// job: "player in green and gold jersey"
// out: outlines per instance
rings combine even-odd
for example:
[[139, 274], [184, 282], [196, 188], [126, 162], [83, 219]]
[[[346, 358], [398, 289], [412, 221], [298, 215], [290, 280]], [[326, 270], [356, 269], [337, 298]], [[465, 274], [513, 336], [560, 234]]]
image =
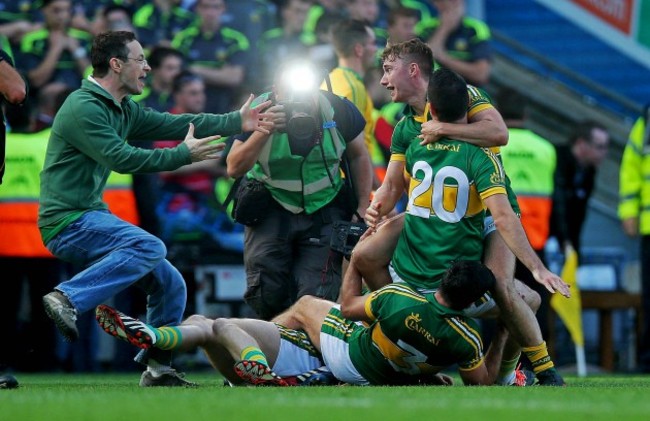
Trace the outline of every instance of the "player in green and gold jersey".
[[352, 261], [346, 273], [341, 291], [341, 306], [310, 296], [303, 297], [286, 312], [277, 317], [276, 321], [292, 328], [303, 328], [320, 351], [327, 367], [338, 380], [352, 384], [369, 385], [392, 385], [446, 383], [450, 379], [437, 374], [441, 370], [457, 363], [461, 378], [466, 385], [492, 385], [497, 377], [507, 331], [501, 327], [485, 354], [476, 322], [464, 315], [462, 310], [493, 288], [495, 283], [494, 276], [489, 269], [478, 261], [455, 261], [440, 279], [440, 288], [433, 294], [421, 294], [406, 284], [390, 284], [368, 295], [361, 294], [362, 280]]
[[[514, 267], [514, 257], [509, 249], [505, 247], [506, 243], [519, 258], [533, 267], [536, 279], [552, 292], [558, 290], [566, 296], [569, 290], [561, 279], [547, 270], [538, 258], [532, 258], [527, 252], [532, 250], [525, 237], [518, 236], [524, 231], [515, 229], [521, 227], [510, 205], [509, 212], [499, 214], [509, 222], [499, 232], [488, 235], [495, 225], [488, 222], [484, 235], [486, 243], [484, 260], [497, 276], [496, 297], [505, 322], [517, 343], [524, 345], [524, 351], [532, 361], [539, 380], [547, 384], [564, 384], [556, 372], [549, 357], [533, 312], [520, 297], [509, 268]], [[412, 40], [391, 46], [384, 51], [384, 76], [381, 83], [389, 90], [394, 101], [403, 101], [412, 107], [411, 126], [395, 131], [392, 148], [397, 148], [396, 138], [401, 135], [409, 145], [425, 146], [429, 141], [414, 129], [432, 114], [426, 108], [427, 102], [424, 93], [429, 82], [431, 53], [424, 44], [416, 40]], [[389, 196], [401, 195], [405, 187], [403, 172], [406, 167], [406, 149], [394, 149], [385, 183], [378, 191], [366, 216], [367, 222], [372, 226], [394, 207]], [[436, 115], [433, 119], [446, 125], [437, 124], [451, 132], [465, 131], [457, 140], [462, 140], [482, 146], [495, 143], [486, 134], [480, 135], [475, 130], [480, 126], [475, 122], [466, 125], [467, 119], [447, 120]], [[401, 231], [401, 221], [392, 224], [388, 242], [384, 239], [383, 244], [391, 244], [391, 239]], [[429, 241], [440, 244], [450, 242], [457, 237], [428, 237]], [[434, 185], [434, 178], [430, 178], [429, 185], [421, 187], [423, 193], [429, 189], [429, 200], [433, 210], [433, 198], [430, 187]], [[449, 197], [439, 204], [445, 212], [450, 212]], [[426, 200], [413, 185], [412, 192], [418, 194], [410, 201]], [[374, 273], [369, 279], [382, 279], [375, 273], [382, 270], [374, 261]], [[467, 86], [457, 93], [468, 101]], [[475, 253], [482, 253], [482, 244], [477, 243]], [[428, 236], [423, 231], [415, 231], [415, 236]], [[369, 254], [357, 249], [358, 254], [367, 258]], [[442, 197], [441, 184], [435, 197]], [[513, 370], [517, 362], [513, 357], [510, 362]], [[360, 268], [369, 266], [360, 259]], [[506, 199], [506, 195], [497, 194], [492, 196]], [[409, 118], [405, 117], [400, 124], [404, 125]], [[434, 212], [432, 220], [440, 221]], [[489, 121], [494, 122], [496, 117], [491, 115]], [[402, 263], [403, 268], [413, 263]], [[370, 253], [374, 251], [367, 247]]]
[[[155, 348], [187, 352], [199, 347], [205, 351], [211, 363], [233, 384], [248, 384], [282, 386], [326, 383], [335, 379], [351, 384], [364, 385], [449, 384], [452, 379], [438, 372], [457, 363], [462, 381], [468, 385], [492, 385], [497, 375], [507, 333], [504, 328], [500, 328], [485, 353], [476, 322], [464, 315], [462, 310], [494, 287], [495, 279], [490, 270], [478, 261], [456, 261], [443, 275], [439, 289], [433, 294], [422, 295], [406, 284], [391, 284], [369, 295], [362, 295], [360, 273], [350, 264], [341, 292], [342, 305], [312, 296], [304, 296], [272, 322], [254, 319], [211, 319], [198, 315], [191, 316], [180, 325], [155, 328], [105, 305], [96, 308], [97, 320], [106, 332], [141, 348]], [[321, 359], [327, 364], [323, 368]]]

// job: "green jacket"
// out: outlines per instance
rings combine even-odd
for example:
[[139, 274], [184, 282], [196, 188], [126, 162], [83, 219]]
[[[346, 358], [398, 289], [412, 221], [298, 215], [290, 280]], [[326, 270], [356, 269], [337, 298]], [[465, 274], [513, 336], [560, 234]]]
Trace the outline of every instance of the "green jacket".
[[130, 145], [126, 140], [181, 140], [185, 138], [190, 121], [195, 127], [195, 137], [200, 138], [215, 134], [230, 135], [241, 132], [241, 117], [238, 111], [223, 115], [201, 114], [187, 114], [173, 115], [142, 108], [128, 96], [120, 104], [105, 90], [93, 81], [83, 80], [81, 88], [70, 95], [57, 114], [53, 125], [41, 178], [41, 186], [38, 224], [45, 243], [86, 211], [108, 209], [102, 198], [108, 175], [113, 171], [124, 174], [169, 171], [191, 163], [190, 152], [184, 143], [175, 148], [143, 149]]

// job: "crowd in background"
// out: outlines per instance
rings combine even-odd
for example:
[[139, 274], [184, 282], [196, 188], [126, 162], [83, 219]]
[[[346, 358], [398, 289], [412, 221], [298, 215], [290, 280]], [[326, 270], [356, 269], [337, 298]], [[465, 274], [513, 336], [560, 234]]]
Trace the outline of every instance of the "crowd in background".
[[[170, 113], [224, 113], [237, 108], [249, 94], [267, 92], [277, 67], [294, 57], [309, 58], [325, 75], [337, 66], [337, 57], [329, 29], [346, 17], [362, 21], [374, 29], [376, 60], [360, 76], [374, 104], [368, 147], [378, 179], [388, 160], [392, 129], [401, 117], [402, 106], [391, 101], [390, 91], [381, 86], [382, 69], [378, 59], [387, 42], [401, 42], [417, 36], [430, 45], [438, 64], [454, 70], [476, 87], [488, 85], [491, 59], [489, 28], [482, 22], [466, 15], [464, 7], [451, 8], [448, 4], [465, 2], [440, 0], [151, 0], [56, 0], [18, 1], [0, 0], [0, 47], [9, 54], [30, 88], [27, 99], [21, 106], [7, 105], [6, 114], [11, 136], [22, 135], [46, 141], [54, 116], [68, 94], [91, 72], [89, 52], [93, 37], [105, 31], [132, 30], [146, 51], [146, 61], [151, 69], [144, 93], [132, 99], [147, 107]], [[122, 209], [113, 211], [164, 240], [188, 282], [189, 296], [193, 295], [192, 264], [212, 253], [226, 254], [239, 264], [244, 229], [233, 222], [222, 205], [233, 182], [226, 175], [225, 164], [205, 161], [162, 174], [141, 174], [114, 180], [108, 191], [116, 195], [106, 201]], [[96, 370], [93, 335], [86, 336], [89, 340], [71, 345], [56, 342], [39, 304], [41, 295], [76, 270], [42, 253], [42, 247], [31, 256], [28, 244], [21, 255], [0, 254], [0, 272], [16, 274], [12, 282], [19, 284], [27, 275], [31, 300], [31, 316], [25, 316], [25, 310], [1, 321], [16, 347], [4, 347], [0, 363], [19, 370]], [[136, 291], [128, 290], [119, 301], [133, 301], [133, 308], [121, 308], [132, 314], [144, 313], [144, 300], [132, 298]], [[46, 261], [48, 270], [34, 273], [17, 269], [28, 265], [36, 258]], [[578, 133], [587, 144], [606, 154], [607, 142]], [[174, 147], [178, 142], [160, 141], [137, 144], [143, 148]], [[19, 302], [23, 293], [18, 287], [15, 294], [3, 295], [2, 301]], [[603, 155], [588, 165], [591, 183]], [[535, 249], [541, 252], [550, 232], [548, 228]], [[593, 185], [580, 198], [586, 204]], [[89, 358], [72, 358], [72, 352]], [[544, 216], [550, 225], [550, 212]], [[84, 322], [93, 327], [90, 318]]]

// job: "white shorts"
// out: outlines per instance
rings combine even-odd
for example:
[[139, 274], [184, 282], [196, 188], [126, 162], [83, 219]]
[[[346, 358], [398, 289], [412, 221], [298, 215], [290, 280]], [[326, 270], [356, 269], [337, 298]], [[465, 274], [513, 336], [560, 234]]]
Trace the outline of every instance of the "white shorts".
[[[320, 335], [321, 347], [321, 353], [325, 364], [337, 379], [346, 383], [357, 385], [368, 385], [369, 383], [355, 368], [349, 356], [349, 344], [344, 340], [321, 331]], [[339, 304], [332, 307], [340, 308]]]
[[273, 372], [282, 377], [298, 375], [323, 366], [323, 362], [318, 358], [313, 355], [307, 350], [286, 339], [281, 338], [279, 351], [276, 361], [272, 368]]
[[[480, 317], [497, 306], [496, 302], [489, 292], [486, 292], [481, 298], [462, 311], [465, 316], [473, 318]], [[396, 283], [406, 283], [396, 272], [391, 264], [389, 264], [389, 272], [393, 282]], [[426, 289], [418, 288], [417, 291], [423, 294], [435, 293], [437, 289]]]

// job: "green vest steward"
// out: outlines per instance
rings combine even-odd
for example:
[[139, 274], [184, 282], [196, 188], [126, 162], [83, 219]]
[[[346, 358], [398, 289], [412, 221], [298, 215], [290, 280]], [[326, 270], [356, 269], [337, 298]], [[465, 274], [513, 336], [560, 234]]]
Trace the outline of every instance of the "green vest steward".
[[[283, 208], [295, 214], [303, 212], [311, 214], [322, 208], [333, 200], [341, 189], [342, 183], [340, 171], [340, 161], [346, 146], [343, 138], [331, 124], [326, 124], [332, 121], [333, 109], [331, 105], [324, 95], [319, 94], [319, 104], [324, 123], [323, 137], [321, 141], [322, 148], [318, 145], [314, 146], [306, 157], [291, 154], [288, 135], [284, 133], [275, 133], [262, 149], [255, 165], [246, 176], [263, 182], [274, 198]], [[269, 93], [262, 95], [259, 99], [263, 102], [268, 98]]]
[[501, 148], [501, 154], [503, 163], [511, 180], [511, 186], [517, 195], [544, 197], [550, 197], [554, 189], [554, 183], [553, 176], [556, 164], [556, 153], [553, 144], [529, 130], [518, 128], [509, 128], [510, 140], [507, 146]]
[[646, 120], [642, 116], [636, 122], [631, 130], [623, 155], [620, 168], [619, 203], [618, 214], [620, 219], [626, 219], [634, 217], [639, 217], [639, 232], [643, 235], [650, 235], [650, 145], [647, 140], [649, 135]]

